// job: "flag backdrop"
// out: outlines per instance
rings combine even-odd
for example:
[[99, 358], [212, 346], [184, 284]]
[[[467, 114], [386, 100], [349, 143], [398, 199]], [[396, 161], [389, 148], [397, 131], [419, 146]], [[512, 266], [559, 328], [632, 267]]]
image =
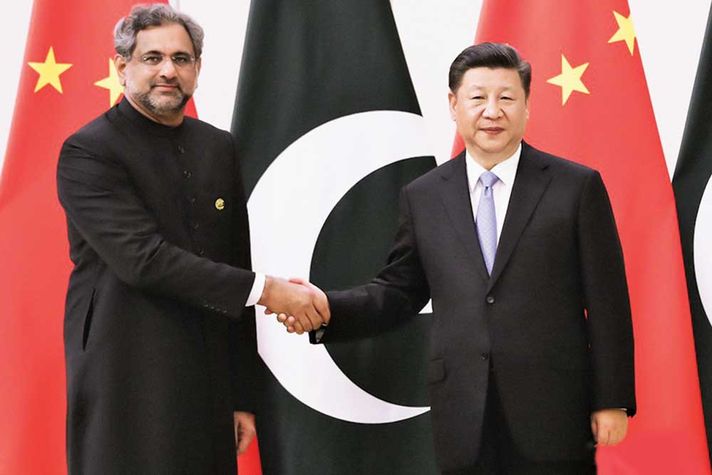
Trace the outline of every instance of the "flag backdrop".
[[[113, 28], [119, 18], [127, 14], [135, 0], [113, 0], [106, 2], [87, 0], [35, 0], [15, 107], [15, 111], [0, 184], [0, 349], [0, 404], [4, 414], [0, 432], [0, 474], [53, 474], [66, 472], [65, 451], [65, 421], [66, 407], [63, 332], [64, 299], [71, 264], [68, 255], [65, 219], [57, 198], [55, 182], [56, 163], [62, 142], [74, 131], [116, 103], [122, 92], [113, 64]], [[251, 456], [239, 458], [243, 475], [257, 474], [256, 446], [251, 449]], [[191, 102], [189, 112], [195, 116], [195, 110]]]
[[710, 454], [712, 454], [712, 361], [712, 327], [709, 320], [712, 315], [712, 208], [709, 180], [712, 173], [712, 121], [708, 120], [712, 108], [712, 13], [708, 19], [707, 28], [689, 108], [688, 115], [673, 182], [676, 197], [694, 333], [700, 382]]
[[[254, 269], [278, 275], [307, 277], [324, 288], [345, 288], [368, 280], [384, 263], [395, 232], [400, 187], [435, 166], [435, 160], [419, 140], [424, 125], [389, 3], [381, 0], [253, 0], [251, 8], [232, 131], [238, 137], [249, 200]], [[430, 318], [423, 316], [394, 332], [373, 339], [348, 343], [310, 346], [305, 336], [288, 335], [274, 319], [258, 317], [258, 347], [266, 366], [266, 389], [257, 423], [264, 474], [282, 475], [387, 473], [395, 475], [435, 473], [424, 373], [426, 337]]]
[[598, 461], [601, 474], [707, 474], [709, 467], [694, 354], [694, 350], [674, 198], [667, 172], [627, 2], [623, 0], [604, 0], [593, 2], [545, 2], [538, 0], [484, 0], [476, 41], [506, 42], [517, 48], [533, 67], [531, 113], [526, 139], [536, 147], [599, 169], [610, 195], [624, 252], [634, 323], [638, 413], [631, 421], [628, 437], [620, 446], [598, 450]]
[[[670, 191], [626, 2], [574, 2], [570, 4], [530, 1], [488, 2], [484, 9], [477, 40], [508, 40], [535, 64], [529, 139], [534, 145], [599, 168], [608, 186], [623, 239], [635, 321], [639, 411], [631, 426], [630, 439], [618, 448], [601, 451], [601, 473], [709, 473], [687, 321]], [[110, 67], [112, 26], [134, 1], [118, 0], [107, 2], [35, 0], [12, 129], [0, 185], [0, 403], [6, 413], [0, 431], [0, 473], [63, 473], [65, 400], [62, 325], [65, 286], [69, 270], [63, 215], [56, 199], [54, 173], [59, 146], [65, 137], [113, 103], [120, 93]], [[401, 52], [390, 9], [375, 1], [285, 2], [254, 0], [233, 130], [239, 133], [245, 148], [247, 189], [252, 191], [276, 158], [309, 131], [340, 118], [370, 111], [420, 112]], [[268, 464], [264, 473], [415, 473], [434, 473], [427, 413], [378, 424], [348, 421], [319, 412], [285, 389], [270, 370], [260, 431]], [[383, 261], [395, 223], [397, 187], [433, 166], [430, 158], [399, 149], [392, 153], [393, 161], [359, 177], [322, 223], [324, 230], [307, 251], [314, 257], [307, 273], [322, 286], [346, 286], [364, 281]], [[428, 320], [424, 317], [398, 335], [384, 335], [384, 339], [328, 348], [332, 358], [361, 388], [397, 406], [418, 408], [427, 404], [421, 370]], [[704, 83], [711, 60], [709, 43], [703, 52], [691, 111], [675, 182], [684, 240], [689, 245], [696, 211], [682, 211], [686, 203], [698, 203], [709, 174], [709, 127], [703, 119], [711, 97]], [[347, 167], [356, 147], [365, 159], [371, 154], [362, 147], [371, 137], [346, 135], [329, 160]], [[298, 377], [335, 398], [318, 367], [304, 366]], [[323, 171], [311, 177], [308, 185], [320, 191], [332, 179], [326, 162]], [[241, 474], [260, 473], [240, 457]], [[383, 125], [401, 115], [373, 117]], [[295, 197], [280, 195], [275, 207]], [[359, 410], [343, 399], [346, 412]]]

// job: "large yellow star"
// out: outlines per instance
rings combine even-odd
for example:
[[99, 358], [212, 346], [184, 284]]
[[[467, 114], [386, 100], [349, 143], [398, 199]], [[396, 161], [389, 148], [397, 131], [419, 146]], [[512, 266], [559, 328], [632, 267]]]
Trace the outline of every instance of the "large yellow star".
[[123, 92], [124, 88], [120, 83], [117, 71], [114, 62], [109, 58], [109, 76], [102, 79], [94, 83], [94, 85], [109, 90], [109, 99], [110, 103], [108, 107], [112, 107], [116, 102]]
[[52, 47], [50, 47], [44, 62], [29, 62], [28, 65], [39, 74], [39, 77], [35, 87], [34, 92], [37, 92], [48, 84], [55, 88], [58, 92], [63, 93], [62, 86], [60, 80], [60, 75], [73, 66], [72, 64], [64, 63], [57, 63], [55, 57], [54, 52]]
[[561, 60], [561, 74], [547, 80], [547, 83], [553, 84], [562, 87], [562, 105], [565, 105], [573, 91], [581, 92], [587, 94], [591, 94], [583, 83], [581, 78], [590, 63], [582, 64], [576, 67], [572, 67], [564, 55], [562, 53]]
[[636, 36], [633, 23], [631, 17], [626, 17], [614, 10], [613, 14], [618, 25], [618, 29], [614, 35], [608, 40], [608, 44], [625, 40], [625, 42], [631, 55], [634, 53], [635, 41]]

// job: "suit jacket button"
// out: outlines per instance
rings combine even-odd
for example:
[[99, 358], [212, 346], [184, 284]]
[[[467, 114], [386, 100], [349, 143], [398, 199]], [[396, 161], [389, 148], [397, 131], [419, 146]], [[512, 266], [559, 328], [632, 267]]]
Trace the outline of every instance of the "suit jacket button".
[[488, 295], [486, 298], [486, 302], [489, 304], [493, 304], [495, 302], [495, 298], [491, 295]]
[[481, 360], [485, 361], [488, 360], [489, 356], [489, 354], [485, 352], [484, 352], [479, 356], [481, 356]]

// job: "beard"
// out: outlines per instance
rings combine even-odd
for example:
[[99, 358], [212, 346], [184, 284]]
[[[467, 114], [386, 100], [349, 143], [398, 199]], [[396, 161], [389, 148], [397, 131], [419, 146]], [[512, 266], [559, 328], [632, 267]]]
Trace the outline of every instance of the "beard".
[[148, 92], [138, 93], [133, 95], [134, 100], [153, 114], [157, 116], [171, 116], [176, 114], [182, 112], [187, 103], [190, 99], [192, 95], [186, 94], [181, 88], [179, 84], [174, 93], [169, 95], [163, 94], [158, 95], [153, 93], [153, 85]]

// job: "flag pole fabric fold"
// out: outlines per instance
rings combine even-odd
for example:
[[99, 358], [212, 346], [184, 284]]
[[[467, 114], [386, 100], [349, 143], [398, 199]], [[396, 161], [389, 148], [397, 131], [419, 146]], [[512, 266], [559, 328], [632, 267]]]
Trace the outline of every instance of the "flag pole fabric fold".
[[709, 321], [712, 314], [712, 292], [710, 276], [712, 272], [712, 260], [709, 252], [710, 244], [709, 237], [712, 232], [712, 211], [708, 204], [711, 198], [709, 180], [712, 175], [712, 123], [709, 119], [709, 114], [712, 109], [712, 9], [708, 20], [679, 155], [673, 179], [680, 229], [692, 318], [701, 391], [710, 456], [712, 456], [712, 364], [712, 326]]

